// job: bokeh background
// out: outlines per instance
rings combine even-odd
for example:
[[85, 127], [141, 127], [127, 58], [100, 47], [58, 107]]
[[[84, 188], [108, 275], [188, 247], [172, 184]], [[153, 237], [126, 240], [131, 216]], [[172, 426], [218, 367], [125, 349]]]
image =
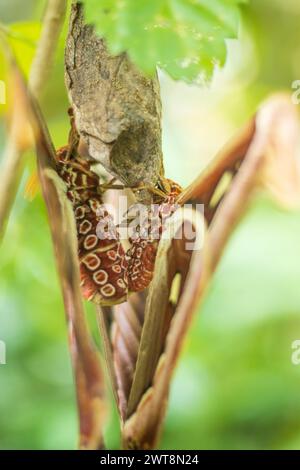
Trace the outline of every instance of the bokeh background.
[[[205, 300], [193, 323], [172, 386], [170, 403], [162, 440], [162, 447], [173, 449], [300, 449], [300, 367], [291, 363], [291, 343], [300, 337], [300, 211], [283, 211], [264, 194], [257, 194], [239, 226], [234, 232]], [[7, 344], [7, 365], [0, 365], [0, 449], [59, 449], [76, 447], [77, 427], [75, 400], [67, 343], [63, 307], [55, 266], [44, 204], [39, 192], [33, 200], [24, 197], [26, 181], [34, 169], [34, 155], [24, 155], [25, 170], [0, 254], [0, 339]], [[210, 86], [199, 88], [173, 82], [164, 75], [160, 75], [163, 106], [163, 142], [167, 175], [185, 186], [193, 179], [226, 141], [253, 113], [261, 101], [274, 91], [285, 90], [292, 94], [291, 83], [300, 78], [300, 5], [298, 0], [250, 0], [248, 7], [243, 8], [240, 41], [228, 41], [228, 59], [224, 70], [216, 72], [213, 82]], [[55, 144], [60, 146], [66, 142], [68, 129], [67, 102], [63, 78], [63, 37], [53, 72], [45, 88], [42, 104]], [[44, 0], [27, 0], [25, 9], [23, 0], [0, 0], [0, 19], [2, 23], [32, 22], [23, 29], [34, 36], [44, 8]], [[108, 448], [119, 448], [118, 420], [112, 401], [111, 412], [106, 431]], [[23, 67], [28, 68], [34, 49], [34, 41], [23, 44], [18, 38]], [[86, 305], [95, 340], [99, 342], [92, 307]], [[4, 124], [0, 124], [0, 156], [5, 145]]]

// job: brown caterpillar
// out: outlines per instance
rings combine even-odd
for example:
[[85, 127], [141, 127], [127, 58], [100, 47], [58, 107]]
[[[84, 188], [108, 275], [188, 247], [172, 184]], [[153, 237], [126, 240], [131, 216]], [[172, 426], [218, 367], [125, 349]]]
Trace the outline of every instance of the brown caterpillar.
[[90, 162], [80, 157], [77, 150], [79, 138], [75, 125], [72, 108], [68, 110], [72, 127], [69, 136], [69, 144], [59, 149], [56, 154], [56, 170], [58, 174], [66, 184], [66, 195], [72, 204], [76, 223], [81, 282], [83, 296], [87, 299], [103, 305], [112, 305], [126, 301], [128, 293], [144, 290], [152, 280], [159, 241], [167, 218], [171, 216], [177, 208], [176, 204], [176, 198], [183, 189], [173, 181], [162, 178], [159, 183], [163, 190], [152, 188], [155, 205], [147, 214], [147, 218], [138, 225], [135, 232], [129, 239], [131, 246], [126, 254], [120, 239], [118, 230], [103, 203], [102, 195], [104, 191], [97, 174], [92, 171]]
[[[76, 223], [78, 242], [78, 252], [80, 267], [82, 294], [85, 298], [104, 305], [116, 304], [126, 300], [128, 288], [127, 279], [127, 262], [124, 249], [120, 241], [117, 230], [112, 228], [110, 217], [103, 204], [101, 189], [99, 178], [91, 169], [90, 163], [69, 152], [69, 145], [58, 149], [56, 156], [56, 170], [65, 183], [67, 188], [66, 195], [72, 204]], [[101, 237], [97, 237], [97, 226], [101, 225]]]
[[160, 197], [159, 201], [156, 200], [156, 205], [148, 211], [148, 215], [137, 228], [136, 232], [130, 237], [131, 247], [127, 252], [126, 257], [128, 264], [128, 288], [130, 292], [136, 292], [144, 290], [149, 284], [153, 277], [155, 263], [158, 246], [164, 227], [166, 221], [177, 209], [176, 199], [183, 189], [178, 184], [168, 179], [163, 179], [163, 185], [167, 192], [165, 198]]

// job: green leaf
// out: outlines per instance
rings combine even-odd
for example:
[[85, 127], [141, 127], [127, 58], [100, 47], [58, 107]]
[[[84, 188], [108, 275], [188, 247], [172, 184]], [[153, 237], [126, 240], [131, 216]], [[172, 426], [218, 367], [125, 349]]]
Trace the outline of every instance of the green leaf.
[[237, 38], [239, 19], [239, 5], [248, 0], [116, 0], [84, 0], [86, 21], [94, 25], [97, 33], [106, 40], [110, 52], [115, 55], [126, 51], [133, 62], [147, 75], [153, 75], [157, 66], [165, 70], [172, 78], [190, 83], [196, 83], [208, 80], [212, 75], [216, 65], [223, 66], [226, 60], [226, 38]]

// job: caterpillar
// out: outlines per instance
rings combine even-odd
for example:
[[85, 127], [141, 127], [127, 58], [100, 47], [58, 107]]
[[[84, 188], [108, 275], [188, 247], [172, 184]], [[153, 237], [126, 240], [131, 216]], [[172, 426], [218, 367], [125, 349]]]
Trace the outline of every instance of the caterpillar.
[[57, 150], [56, 155], [56, 171], [65, 183], [66, 187], [66, 195], [72, 205], [75, 218], [78, 243], [78, 253], [82, 293], [85, 299], [93, 301], [102, 305], [114, 305], [125, 301], [129, 293], [141, 291], [147, 288], [152, 279], [158, 246], [166, 220], [177, 210], [176, 198], [182, 190], [180, 186], [172, 181], [164, 178], [160, 179], [159, 184], [163, 189], [151, 188], [156, 195], [154, 199], [155, 205], [150, 208], [145, 219], [137, 226], [134, 233], [129, 237], [130, 247], [126, 253], [120, 240], [119, 233], [103, 203], [103, 186], [100, 182], [99, 176], [93, 171], [91, 163], [87, 160], [80, 157], [77, 152], [78, 140], [72, 109], [70, 109], [71, 130], [69, 136], [69, 144]]
[[[66, 146], [59, 149], [56, 154], [56, 169], [58, 174], [66, 184], [66, 195], [72, 205], [75, 217], [78, 243], [78, 252], [82, 293], [85, 299], [104, 305], [112, 305], [126, 301], [128, 288], [127, 277], [127, 259], [117, 231], [111, 222], [111, 218], [103, 204], [100, 181], [98, 175], [91, 170], [91, 164], [70, 151], [70, 147]], [[97, 228], [100, 222], [101, 228], [101, 237], [97, 236]]]
[[164, 229], [166, 220], [177, 210], [176, 198], [181, 193], [182, 189], [178, 184], [168, 179], [163, 179], [163, 185], [167, 192], [166, 196], [160, 199], [158, 203], [151, 207], [147, 215], [136, 228], [135, 232], [129, 239], [131, 246], [127, 252], [126, 257], [128, 265], [128, 288], [130, 292], [136, 292], [141, 291], [148, 287], [153, 277], [155, 261], [159, 242]]

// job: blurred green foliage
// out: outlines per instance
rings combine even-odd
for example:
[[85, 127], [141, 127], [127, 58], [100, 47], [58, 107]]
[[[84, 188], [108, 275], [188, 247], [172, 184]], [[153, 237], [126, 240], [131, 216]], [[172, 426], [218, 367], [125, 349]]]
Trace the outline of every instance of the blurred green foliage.
[[[300, 368], [291, 363], [291, 343], [300, 337], [300, 211], [287, 212], [281, 209], [264, 194], [257, 194], [242, 222], [233, 235], [207, 295], [194, 321], [172, 386], [170, 404], [161, 446], [170, 449], [221, 448], [300, 448]], [[39, 193], [32, 202], [24, 198], [25, 182], [34, 169], [34, 155], [25, 155], [26, 169], [0, 253], [0, 339], [7, 344], [7, 364], [0, 367], [0, 448], [75, 448], [77, 428], [75, 400], [67, 343], [62, 301], [56, 273], [45, 207]], [[224, 70], [216, 73], [211, 88], [197, 88], [175, 83], [161, 74], [164, 111], [164, 146], [167, 174], [181, 183], [187, 184], [228, 138], [254, 111], [261, 100], [274, 90], [284, 89], [291, 93], [291, 82], [300, 78], [300, 6], [297, 0], [252, 0], [245, 9], [239, 42], [228, 41], [228, 57]], [[42, 106], [56, 145], [65, 144], [68, 128], [67, 99], [63, 81], [63, 42], [62, 38], [55, 67], [45, 89]], [[44, 5], [43, 1], [28, 1], [24, 10], [22, 0], [2, 0], [0, 16], [7, 23], [39, 20]], [[118, 422], [114, 406], [111, 400], [111, 417], [106, 432], [109, 448], [119, 448]], [[87, 312], [95, 338], [98, 342], [93, 307], [87, 304]], [[0, 134], [0, 156], [5, 144], [3, 125]]]
[[84, 0], [86, 21], [93, 24], [101, 37], [105, 37], [112, 54], [119, 54], [126, 50], [134, 63], [147, 74], [154, 74], [157, 65], [167, 72], [172, 78], [192, 82], [201, 83], [211, 77], [216, 64], [223, 65], [226, 57], [225, 38], [236, 37], [238, 28], [239, 12], [238, 5], [246, 0], [150, 0], [128, 0], [121, 2], [117, 0]]

